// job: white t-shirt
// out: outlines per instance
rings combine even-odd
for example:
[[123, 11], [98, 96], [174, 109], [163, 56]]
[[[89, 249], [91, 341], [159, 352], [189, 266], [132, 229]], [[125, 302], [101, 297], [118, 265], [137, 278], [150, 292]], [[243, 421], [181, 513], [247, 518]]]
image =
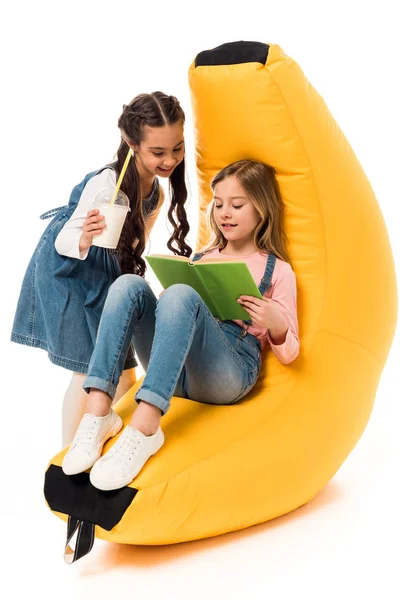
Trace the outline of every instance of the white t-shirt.
[[[92, 209], [92, 204], [96, 195], [101, 189], [108, 188], [114, 189], [116, 185], [116, 173], [114, 169], [110, 168], [105, 168], [102, 172], [92, 177], [87, 183], [83, 190], [79, 201], [73, 213], [68, 221], [64, 224], [55, 241], [55, 249], [61, 255], [82, 260], [87, 258], [90, 249], [79, 252], [79, 243], [82, 232], [83, 224], [87, 217], [87, 213]], [[149, 234], [161, 208], [164, 199], [164, 195], [160, 185], [160, 194], [158, 206], [149, 216], [145, 218], [146, 234]]]

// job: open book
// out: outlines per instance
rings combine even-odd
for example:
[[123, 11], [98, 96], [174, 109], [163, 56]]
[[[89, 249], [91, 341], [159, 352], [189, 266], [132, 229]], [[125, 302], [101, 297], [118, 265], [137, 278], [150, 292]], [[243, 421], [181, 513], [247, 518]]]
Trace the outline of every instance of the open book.
[[242, 295], [249, 295], [261, 298], [261, 294], [245, 262], [237, 259], [220, 259], [206, 258], [193, 262], [188, 258], [180, 256], [168, 255], [158, 255], [154, 254], [145, 257], [161, 284], [166, 288], [174, 284], [181, 283], [189, 285], [197, 291], [208, 307], [212, 314], [222, 320], [247, 319], [251, 317], [236, 300]]

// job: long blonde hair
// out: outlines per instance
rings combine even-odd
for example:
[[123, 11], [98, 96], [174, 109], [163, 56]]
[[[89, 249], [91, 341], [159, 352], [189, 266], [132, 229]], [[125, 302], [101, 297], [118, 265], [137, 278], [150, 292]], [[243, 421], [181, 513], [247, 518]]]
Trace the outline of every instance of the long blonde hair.
[[[246, 159], [229, 164], [216, 174], [210, 183], [212, 191], [218, 183], [229, 177], [235, 176], [245, 190], [259, 215], [259, 221], [254, 231], [254, 243], [259, 251], [275, 255], [282, 260], [291, 264], [286, 248], [287, 237], [283, 230], [283, 215], [284, 207], [276, 177], [276, 173], [273, 167], [262, 162]], [[208, 224], [212, 231], [211, 238], [206, 246], [199, 251], [203, 252], [211, 251], [216, 248], [222, 249], [226, 247], [227, 241], [217, 226], [214, 216], [215, 201], [213, 199], [208, 208], [207, 215]]]

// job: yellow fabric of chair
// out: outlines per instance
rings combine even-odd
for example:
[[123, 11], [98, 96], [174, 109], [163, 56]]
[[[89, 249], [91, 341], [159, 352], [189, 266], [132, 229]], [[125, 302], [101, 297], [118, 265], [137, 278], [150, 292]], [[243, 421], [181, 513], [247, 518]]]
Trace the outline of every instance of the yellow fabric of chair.
[[[276, 45], [236, 42], [199, 54], [190, 66], [189, 77], [194, 115], [200, 214], [198, 248], [208, 240], [204, 214], [212, 196], [209, 185], [212, 176], [228, 163], [248, 157], [274, 165], [285, 205], [285, 230], [290, 242], [289, 252], [297, 278], [301, 351], [297, 360], [284, 367], [267, 348], [259, 381], [247, 397], [234, 406], [212, 406], [174, 397], [170, 410], [162, 421], [166, 443], [128, 487], [138, 491], [118, 522], [109, 531], [96, 525], [96, 535], [104, 540], [133, 544], [168, 544], [214, 536], [264, 522], [284, 514], [308, 502], [329, 482], [356, 444], [368, 422], [379, 381], [392, 341], [396, 323], [397, 299], [394, 266], [386, 228], [375, 195], [357, 159], [322, 98], [309, 83], [298, 65]], [[133, 398], [141, 380], [116, 405], [120, 416], [128, 423], [135, 406]], [[64, 452], [52, 459], [52, 467], [60, 467]], [[79, 505], [70, 509], [79, 518]], [[52, 508], [62, 519], [68, 516]]]

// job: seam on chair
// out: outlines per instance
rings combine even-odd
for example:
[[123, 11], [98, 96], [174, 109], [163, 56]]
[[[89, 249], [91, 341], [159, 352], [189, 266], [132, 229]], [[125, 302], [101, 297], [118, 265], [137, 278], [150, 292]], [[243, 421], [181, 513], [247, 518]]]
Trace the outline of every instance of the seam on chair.
[[364, 346], [358, 342], [355, 341], [347, 337], [333, 332], [328, 330], [320, 330], [319, 333], [325, 333], [334, 336], [352, 343], [352, 344], [361, 348], [368, 353], [378, 360], [382, 367], [382, 369], [385, 365], [385, 364], [382, 360], [382, 359], [369, 349]]

